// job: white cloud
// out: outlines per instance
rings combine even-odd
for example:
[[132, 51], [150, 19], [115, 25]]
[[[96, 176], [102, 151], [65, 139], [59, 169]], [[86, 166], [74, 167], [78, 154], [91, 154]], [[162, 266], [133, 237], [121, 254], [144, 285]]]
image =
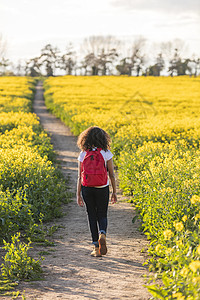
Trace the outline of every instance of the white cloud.
[[185, 12], [187, 13], [192, 12], [196, 14], [200, 14], [200, 4], [199, 0], [111, 0], [111, 4], [115, 7], [122, 8], [128, 10], [139, 10], [162, 11], [168, 13], [180, 13]]

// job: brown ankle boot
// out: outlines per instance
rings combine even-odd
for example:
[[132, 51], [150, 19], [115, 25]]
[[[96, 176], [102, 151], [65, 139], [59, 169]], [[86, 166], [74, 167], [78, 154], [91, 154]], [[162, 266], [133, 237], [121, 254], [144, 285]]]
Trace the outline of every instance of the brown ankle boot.
[[94, 248], [92, 252], [91, 251], [91, 256], [95, 257], [99, 257], [103, 256], [100, 254], [99, 247], [94, 246]]
[[98, 239], [99, 245], [99, 251], [101, 255], [106, 255], [107, 251], [106, 242], [106, 235], [102, 233], [101, 233], [99, 237], [99, 241]]

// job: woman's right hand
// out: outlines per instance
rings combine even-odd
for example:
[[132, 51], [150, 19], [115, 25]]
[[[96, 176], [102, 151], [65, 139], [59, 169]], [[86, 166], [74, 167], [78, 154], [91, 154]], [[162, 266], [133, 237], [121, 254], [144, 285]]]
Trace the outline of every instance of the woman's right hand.
[[117, 202], [117, 194], [116, 193], [112, 193], [111, 198], [111, 204], [113, 204]]
[[82, 196], [81, 195], [77, 195], [77, 204], [81, 207], [83, 207], [84, 206], [84, 202]]

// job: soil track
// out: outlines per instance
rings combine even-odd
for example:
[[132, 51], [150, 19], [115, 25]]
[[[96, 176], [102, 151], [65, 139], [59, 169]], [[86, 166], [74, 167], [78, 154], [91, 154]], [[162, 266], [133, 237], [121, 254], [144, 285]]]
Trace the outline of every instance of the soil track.
[[[25, 290], [26, 299], [30, 300], [71, 299], [99, 299], [103, 300], [118, 299], [123, 299], [146, 300], [151, 297], [144, 286], [145, 282], [142, 275], [147, 274], [148, 270], [143, 265], [145, 258], [141, 251], [142, 249], [147, 247], [147, 242], [145, 236], [138, 231], [138, 223], [132, 224], [132, 219], [134, 211], [130, 204], [123, 202], [123, 198], [118, 191], [118, 203], [114, 205], [109, 205], [107, 244], [108, 242], [108, 254], [101, 258], [96, 258], [89, 256], [92, 248], [85, 209], [77, 206], [75, 196], [72, 202], [63, 206], [63, 211], [67, 214], [60, 219], [56, 220], [56, 225], [64, 225], [54, 235], [54, 239], [56, 246], [51, 254], [46, 256], [42, 264], [45, 271], [45, 280], [30, 283], [23, 283], [20, 289]], [[76, 187], [77, 167], [77, 159], [79, 151], [76, 145], [76, 138], [71, 134], [69, 129], [59, 120], [48, 112], [44, 104], [42, 83], [40, 82], [37, 87], [34, 105], [34, 112], [38, 115], [45, 130], [51, 134], [53, 144], [61, 164], [64, 175], [70, 177], [70, 189], [75, 194]]]

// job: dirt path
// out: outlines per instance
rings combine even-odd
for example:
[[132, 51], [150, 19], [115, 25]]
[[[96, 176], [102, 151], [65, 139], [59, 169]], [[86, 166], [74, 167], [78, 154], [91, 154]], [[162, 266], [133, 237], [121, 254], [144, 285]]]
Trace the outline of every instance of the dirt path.
[[[150, 296], [145, 287], [143, 287], [145, 282], [142, 276], [148, 272], [146, 268], [142, 265], [145, 260], [145, 258], [141, 252], [142, 248], [146, 248], [147, 244], [146, 238], [137, 230], [138, 224], [132, 224], [132, 219], [134, 211], [130, 204], [122, 202], [123, 197], [119, 195], [119, 202], [115, 205], [109, 206], [107, 243], [108, 241], [108, 253], [105, 257], [99, 258], [90, 257], [91, 248], [92, 249], [85, 210], [77, 206], [75, 197], [71, 203], [62, 208], [67, 215], [56, 221], [56, 224], [66, 226], [57, 231], [54, 235], [54, 240], [56, 245], [55, 250], [52, 254], [46, 256], [42, 264], [45, 271], [45, 280], [41, 281], [23, 284], [23, 288], [26, 292], [26, 299], [48, 300], [53, 299], [103, 299], [107, 300], [112, 299], [124, 299], [147, 300]], [[64, 175], [70, 177], [70, 188], [75, 193], [77, 170], [77, 158], [79, 151], [76, 145], [76, 138], [71, 134], [69, 129], [59, 120], [47, 112], [43, 99], [43, 91], [41, 82], [37, 87], [34, 105], [34, 111], [40, 118], [42, 125], [52, 135], [52, 142], [60, 160]]]

